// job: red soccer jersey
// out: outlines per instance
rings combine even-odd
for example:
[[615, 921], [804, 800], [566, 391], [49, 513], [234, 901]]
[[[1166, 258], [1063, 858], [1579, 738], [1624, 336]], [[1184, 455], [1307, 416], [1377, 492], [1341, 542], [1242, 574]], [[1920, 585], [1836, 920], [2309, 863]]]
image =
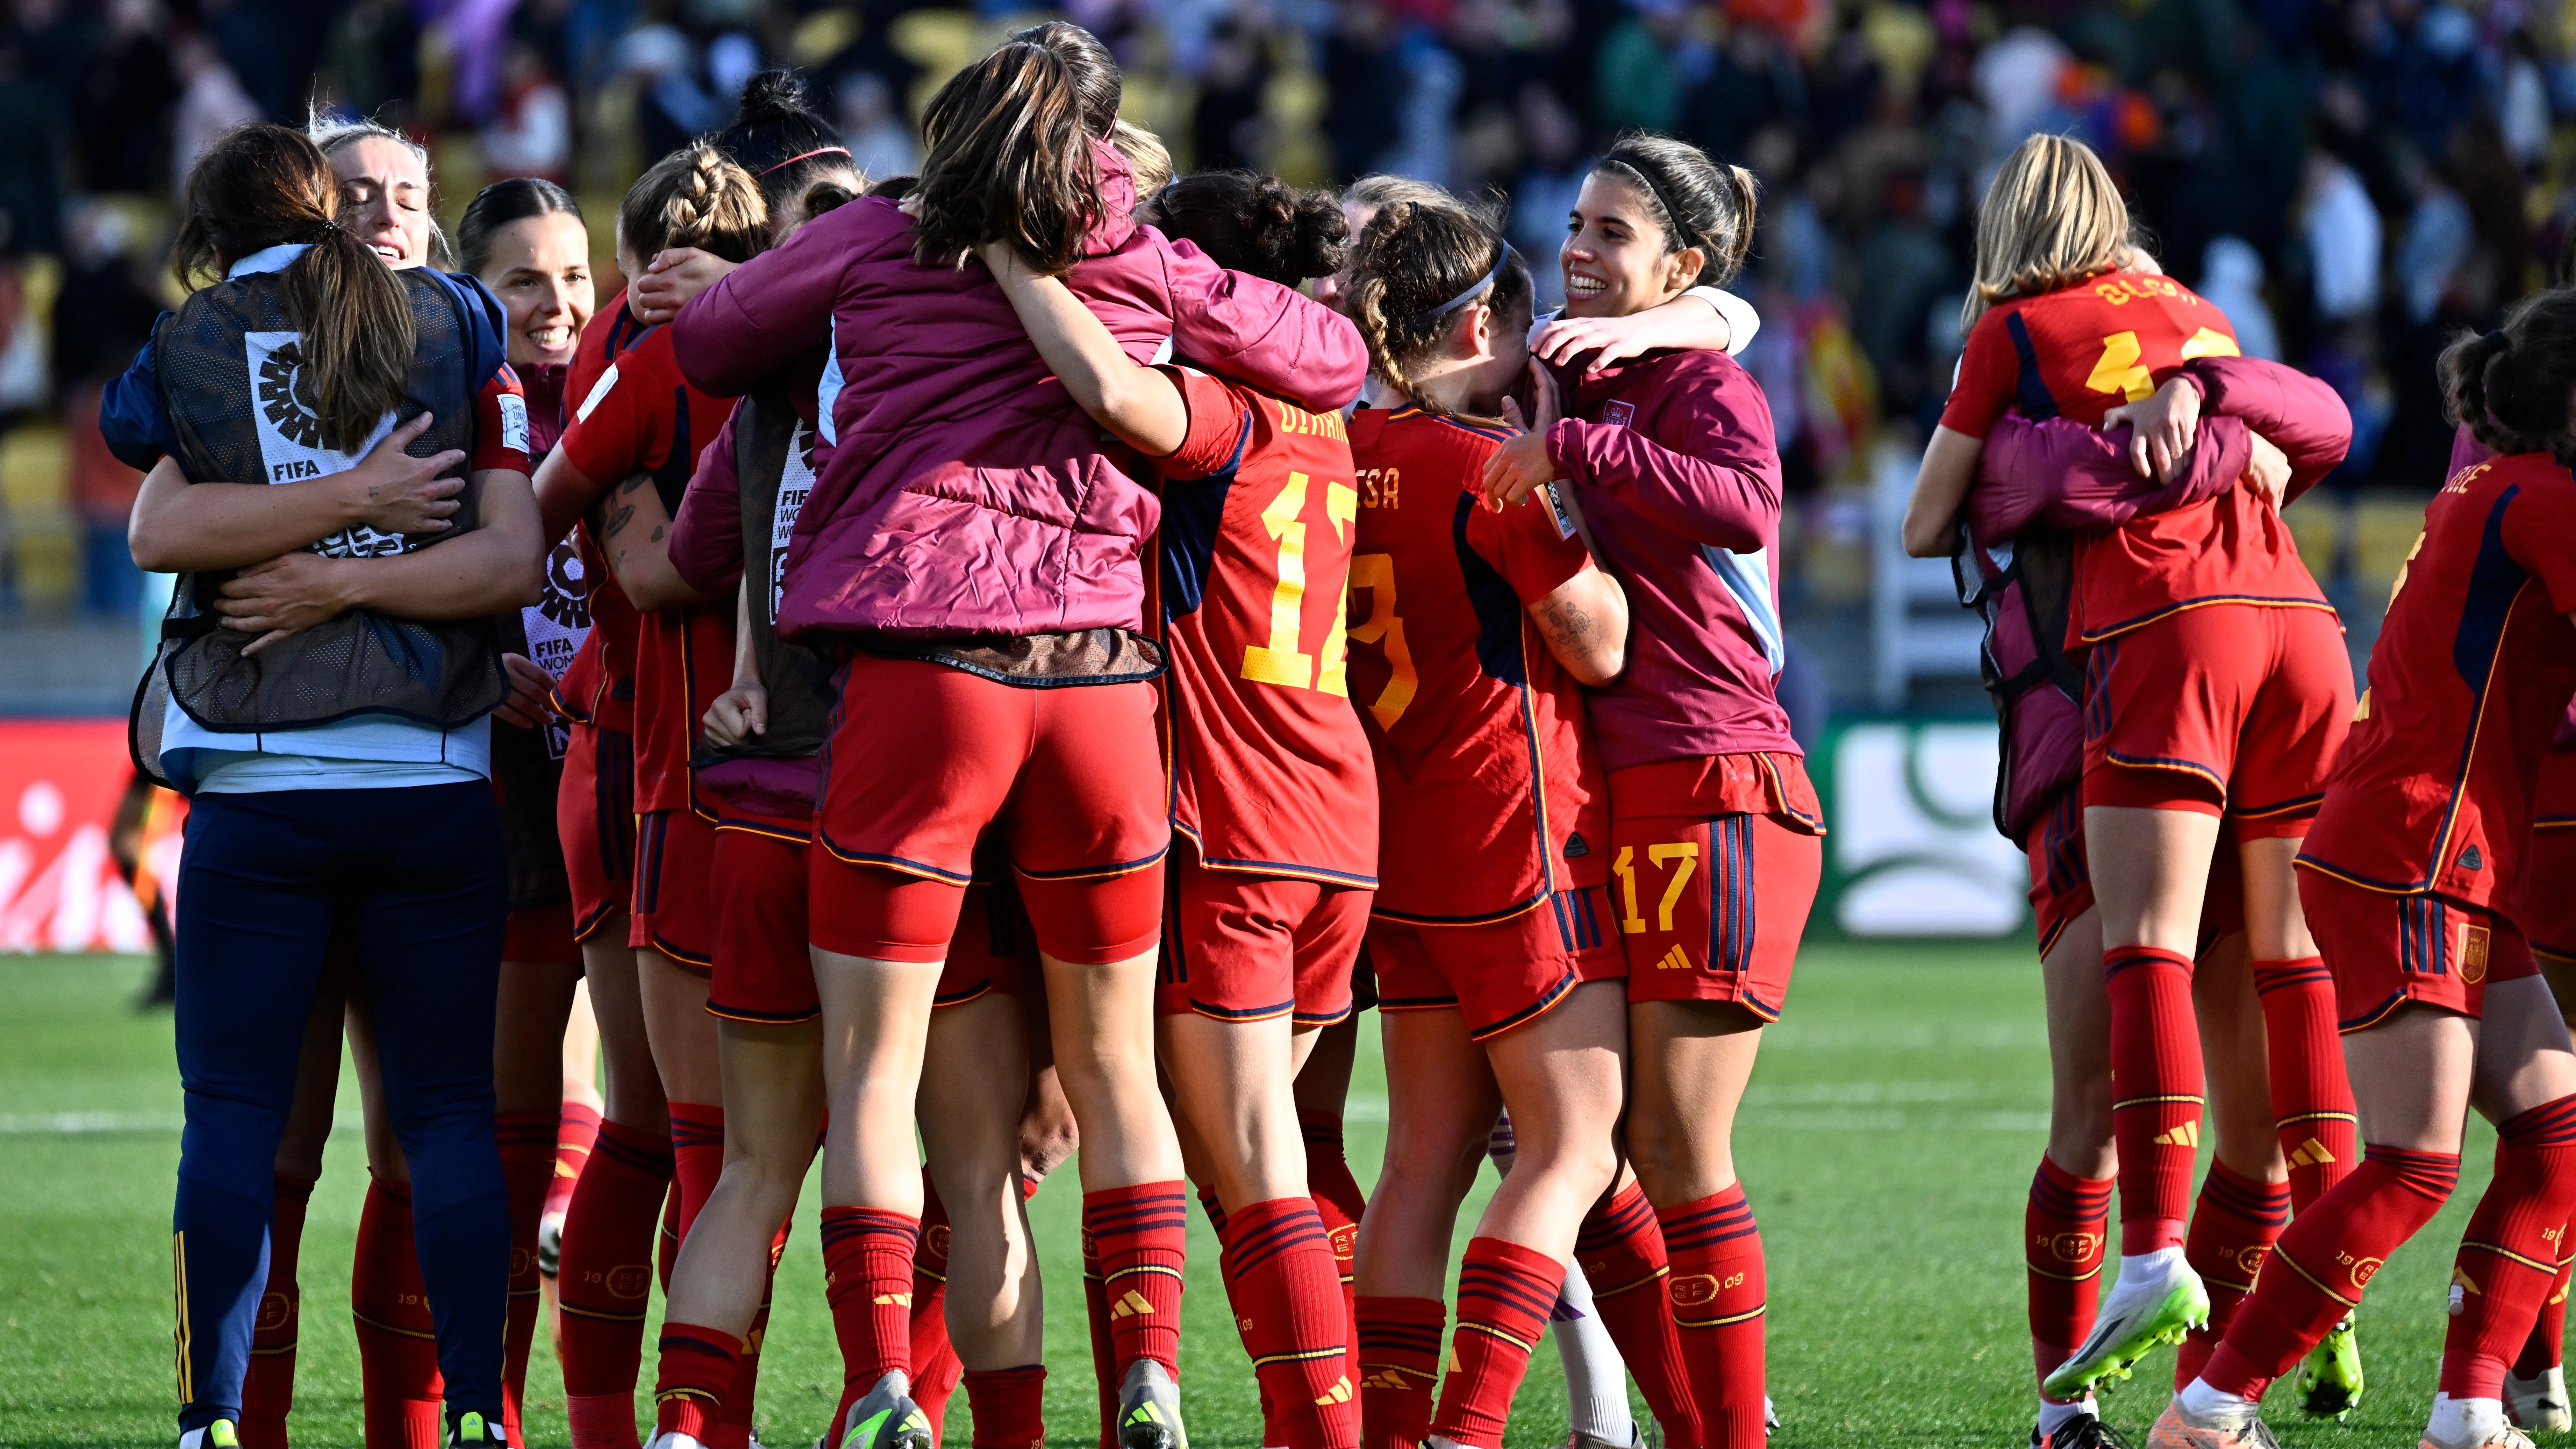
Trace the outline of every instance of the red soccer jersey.
[[[2164, 276], [2115, 272], [2041, 296], [2000, 302], [1974, 324], [1941, 423], [1980, 440], [2009, 406], [2034, 420], [2063, 415], [2096, 427], [2114, 406], [2146, 399], [2182, 363], [2196, 357], [2240, 355], [2231, 325], [2220, 310]], [[2068, 648], [2082, 648], [2144, 625], [2180, 608], [2215, 603], [2328, 608], [2277, 512], [2251, 489], [2233, 487], [2206, 501], [2078, 536], [2076, 586], [2069, 611]]]
[[2456, 474], [2427, 507], [2424, 531], [2401, 574], [2369, 662], [2366, 688], [2299, 862], [2369, 889], [2399, 894], [2434, 893], [2467, 905], [2506, 907], [2516, 901], [2541, 762], [2576, 691], [2576, 630], [2565, 616], [2576, 607], [2576, 477], [2547, 454], [2524, 454], [2478, 463]]
[[1608, 789], [1578, 686], [1536, 635], [1525, 608], [1582, 571], [1586, 548], [1543, 499], [1496, 514], [1480, 502], [1482, 462], [1512, 435], [1508, 430], [1406, 410], [1360, 410], [1349, 423], [1360, 491], [1358, 550], [1352, 569], [1351, 682], [1376, 759], [1381, 814], [1378, 913], [1400, 920], [1447, 925], [1493, 922], [1531, 909], [1552, 893], [1607, 881]]
[[1173, 827], [1195, 840], [1206, 867], [1367, 887], [1377, 882], [1378, 816], [1369, 745], [1348, 702], [1345, 631], [1348, 577], [1359, 505], [1351, 451], [1341, 415], [1312, 413], [1222, 379], [1174, 368], [1191, 418], [1187, 439], [1157, 467], [1164, 480], [1156, 618], [1170, 664], [1162, 695]]
[[[613, 510], [619, 485], [638, 474], [648, 474], [661, 497], [678, 500], [701, 450], [719, 434], [734, 402], [711, 397], [687, 385], [673, 357], [669, 329], [635, 322], [621, 293], [587, 325], [566, 383], [574, 412], [557, 446], [584, 476], [612, 487], [603, 500]], [[609, 636], [603, 661], [612, 694], [619, 676], [631, 679], [637, 809], [647, 812], [692, 806], [687, 766], [703, 711], [731, 682], [734, 611], [729, 603], [690, 604], [641, 616], [634, 629], [631, 655], [623, 646], [612, 611], [634, 612], [603, 568], [604, 590], [616, 599], [595, 609], [595, 633]]]

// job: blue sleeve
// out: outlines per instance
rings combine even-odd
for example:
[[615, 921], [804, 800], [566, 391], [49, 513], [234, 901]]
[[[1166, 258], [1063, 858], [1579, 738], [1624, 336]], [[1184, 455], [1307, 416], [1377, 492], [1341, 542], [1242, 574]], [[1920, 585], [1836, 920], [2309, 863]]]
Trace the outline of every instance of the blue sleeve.
[[473, 275], [462, 273], [435, 273], [458, 293], [472, 357], [470, 391], [478, 395], [506, 363], [506, 313], [496, 297]]
[[179, 451], [163, 403], [157, 376], [157, 333], [171, 314], [165, 312], [154, 327], [154, 340], [143, 347], [128, 370], [107, 384], [102, 399], [99, 423], [101, 434], [113, 455], [135, 470], [147, 472], [163, 458]]

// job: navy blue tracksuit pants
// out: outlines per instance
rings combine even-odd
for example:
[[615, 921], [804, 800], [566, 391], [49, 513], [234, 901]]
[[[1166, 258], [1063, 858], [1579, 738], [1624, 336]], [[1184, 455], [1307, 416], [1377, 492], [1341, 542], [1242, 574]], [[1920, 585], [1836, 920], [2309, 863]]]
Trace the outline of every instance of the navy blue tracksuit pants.
[[492, 787], [480, 781], [417, 787], [198, 794], [191, 802], [177, 889], [176, 1042], [186, 1108], [173, 1227], [182, 1432], [238, 1415], [250, 1341], [267, 1274], [274, 1158], [295, 1093], [300, 1044], [332, 938], [335, 909], [347, 912], [379, 1041], [385, 1097], [411, 1172], [418, 1256], [435, 1323], [449, 1412], [501, 1417], [502, 1342], [510, 1252], [508, 1212], [494, 1134], [492, 1064], [497, 985], [507, 904], [503, 846]]

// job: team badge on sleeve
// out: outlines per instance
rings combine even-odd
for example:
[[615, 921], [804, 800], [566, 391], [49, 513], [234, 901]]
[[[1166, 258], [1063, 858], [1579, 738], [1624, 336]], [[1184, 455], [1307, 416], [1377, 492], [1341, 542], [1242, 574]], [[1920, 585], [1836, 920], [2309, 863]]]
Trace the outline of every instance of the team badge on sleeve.
[[524, 453], [529, 451], [529, 425], [525, 399], [521, 395], [504, 393], [497, 398], [501, 421], [502, 445], [506, 448]]

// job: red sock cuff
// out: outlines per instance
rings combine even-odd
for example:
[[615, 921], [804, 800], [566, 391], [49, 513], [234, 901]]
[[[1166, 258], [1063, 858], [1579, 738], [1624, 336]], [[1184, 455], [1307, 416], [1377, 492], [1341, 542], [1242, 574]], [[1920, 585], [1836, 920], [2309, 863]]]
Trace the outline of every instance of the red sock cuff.
[[1227, 1234], [1228, 1217], [1212, 1184], [1203, 1184], [1196, 1189], [1196, 1196], [1212, 1229], [1222, 1244]]
[[973, 1425], [972, 1442], [976, 1449], [1035, 1449], [1044, 1443], [1043, 1405], [1046, 1371], [1043, 1365], [1031, 1364], [1007, 1369], [965, 1372], [961, 1378], [969, 1400]]
[[1656, 1212], [1668, 1258], [1677, 1261], [1687, 1257], [1695, 1261], [1715, 1260], [1726, 1256], [1731, 1244], [1758, 1236], [1758, 1227], [1740, 1182], [1709, 1196]]
[[2099, 1221], [2107, 1218], [2114, 1180], [2085, 1178], [2068, 1171], [2043, 1154], [2032, 1188], [2032, 1202], [2051, 1216], [2074, 1221]]
[[2576, 1093], [2528, 1109], [2498, 1124], [2499, 1147], [2543, 1149], [2576, 1146]]
[[671, 1145], [675, 1149], [721, 1146], [723, 1141], [725, 1113], [721, 1104], [689, 1103], [671, 1100], [668, 1106], [671, 1129]]
[[2114, 977], [2134, 967], [2164, 964], [2179, 970], [2188, 978], [2194, 968], [2193, 958], [2185, 953], [2144, 945], [2105, 948], [2104, 961], [2106, 978]]
[[1545, 1255], [1503, 1239], [1480, 1237], [1472, 1239], [1462, 1259], [1457, 1296], [1460, 1326], [1503, 1332], [1527, 1346], [1535, 1346], [1563, 1287], [1564, 1265]]
[[642, 1128], [603, 1119], [593, 1145], [593, 1154], [615, 1156], [633, 1170], [655, 1176], [668, 1177], [672, 1169], [672, 1141], [666, 1126]]
[[2460, 1155], [2417, 1151], [2376, 1144], [2365, 1144], [2365, 1162], [2381, 1166], [2396, 1184], [2439, 1204], [2445, 1202], [2457, 1186], [2461, 1162]]
[[550, 1163], [556, 1155], [559, 1113], [554, 1111], [497, 1113], [494, 1118], [495, 1134], [500, 1157], [505, 1163], [520, 1160], [542, 1160]]
[[2276, 1183], [2250, 1178], [2230, 1168], [2222, 1161], [2213, 1158], [2199, 1196], [2201, 1202], [2249, 1222], [2277, 1226], [2287, 1224], [2290, 1208], [2290, 1189], [2286, 1180]]
[[1298, 1117], [1302, 1137], [1308, 1148], [1329, 1147], [1337, 1151], [1345, 1146], [1344, 1120], [1341, 1113], [1299, 1110]]
[[1311, 1197], [1291, 1197], [1250, 1204], [1225, 1218], [1226, 1255], [1237, 1272], [1251, 1272], [1279, 1254], [1301, 1247], [1318, 1247], [1329, 1253], [1330, 1242]]
[[741, 1339], [720, 1330], [666, 1320], [658, 1342], [659, 1364], [656, 1394], [656, 1431], [677, 1432], [704, 1441], [711, 1439], [722, 1415], [725, 1396], [736, 1376], [742, 1345]]
[[2319, 954], [2301, 957], [2253, 962], [2251, 967], [2258, 994], [2267, 995], [2282, 988], [2321, 984], [2331, 987], [2332, 975]]
[[1083, 1207], [1083, 1228], [1094, 1237], [1104, 1258], [1133, 1237], [1175, 1229], [1186, 1230], [1187, 1187], [1181, 1180], [1170, 1180], [1085, 1192]]

